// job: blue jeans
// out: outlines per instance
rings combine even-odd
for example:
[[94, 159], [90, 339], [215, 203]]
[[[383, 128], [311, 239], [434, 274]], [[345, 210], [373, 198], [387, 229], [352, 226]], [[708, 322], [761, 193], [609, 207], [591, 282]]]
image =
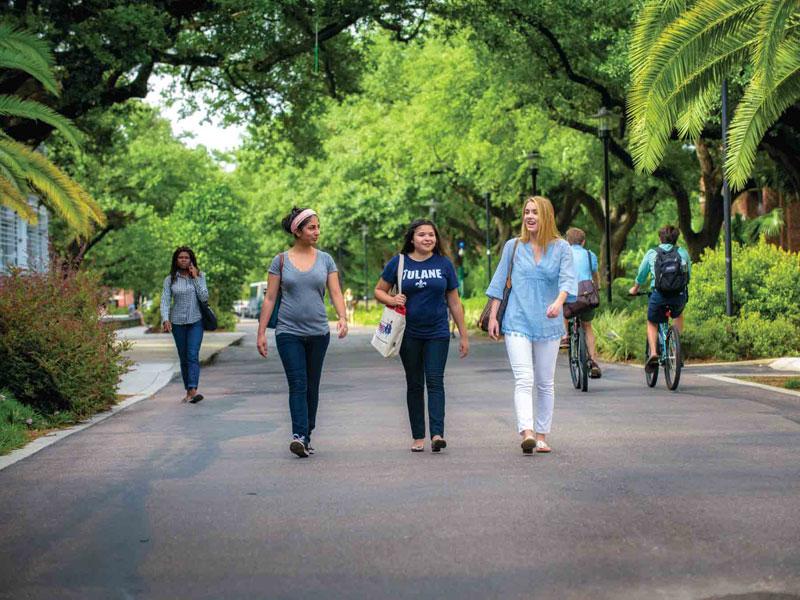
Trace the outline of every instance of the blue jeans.
[[401, 346], [400, 355], [405, 371], [407, 386], [407, 403], [413, 439], [425, 439], [425, 413], [424, 390], [427, 385], [428, 392], [428, 408], [430, 436], [444, 435], [445, 399], [444, 382], [444, 373], [449, 347], [449, 338], [433, 339], [420, 339], [405, 335]]
[[179, 354], [182, 379], [186, 390], [197, 388], [199, 383], [200, 368], [199, 353], [203, 337], [203, 333], [202, 320], [189, 324], [172, 324], [172, 334]]
[[289, 401], [293, 435], [303, 436], [307, 445], [314, 429], [319, 399], [319, 389], [324, 358], [330, 341], [330, 334], [315, 336], [299, 336], [287, 333], [281, 333], [276, 336], [276, 344], [286, 375], [289, 388]]

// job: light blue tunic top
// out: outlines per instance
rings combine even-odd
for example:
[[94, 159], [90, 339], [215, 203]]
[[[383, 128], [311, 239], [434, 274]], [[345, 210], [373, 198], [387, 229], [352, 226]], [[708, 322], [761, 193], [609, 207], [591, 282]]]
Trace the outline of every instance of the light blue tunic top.
[[[531, 244], [519, 243], [516, 251], [512, 273], [512, 288], [502, 324], [502, 333], [522, 336], [532, 341], [547, 341], [561, 338], [565, 333], [562, 313], [554, 318], [547, 318], [546, 313], [547, 307], [554, 302], [561, 291], [574, 295], [577, 294], [577, 282], [571, 249], [568, 243], [562, 239], [556, 239], [548, 245], [538, 264], [535, 263], [533, 250]], [[511, 238], [504, 246], [503, 253], [486, 293], [490, 298], [502, 299], [510, 260], [515, 240]]]

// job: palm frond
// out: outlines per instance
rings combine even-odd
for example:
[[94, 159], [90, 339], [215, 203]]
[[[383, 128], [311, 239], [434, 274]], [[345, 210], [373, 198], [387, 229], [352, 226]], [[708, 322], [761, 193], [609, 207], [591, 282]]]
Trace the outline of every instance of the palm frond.
[[16, 54], [22, 65], [10, 66], [6, 68], [15, 68], [27, 72], [34, 77], [50, 92], [57, 95], [59, 91], [59, 86], [52, 72], [54, 62], [52, 54], [46, 42], [40, 39], [35, 35], [25, 31], [14, 29], [6, 24], [0, 23], [0, 48], [8, 50]]
[[656, 40], [667, 24], [673, 21], [686, 7], [686, 0], [646, 0], [640, 11], [631, 39], [629, 52], [631, 65], [634, 70], [634, 78], [636, 70], [642, 68], [647, 62], [647, 56]]
[[754, 76], [754, 82], [758, 85], [763, 85], [767, 88], [772, 87], [773, 73], [776, 53], [780, 44], [785, 38], [787, 26], [792, 16], [797, 13], [800, 7], [797, 0], [770, 0], [765, 2], [758, 15], [759, 32], [753, 54]]
[[767, 90], [762, 85], [752, 85], [748, 87], [736, 110], [729, 132], [729, 150], [725, 165], [725, 170], [733, 189], [740, 189], [744, 186], [751, 172], [759, 144], [764, 134], [778, 119], [787, 108], [800, 100], [800, 42], [793, 37], [784, 41], [776, 53], [774, 82], [773, 87]]
[[0, 46], [0, 69], [15, 70], [25, 72], [32, 76], [42, 83], [47, 90], [57, 96], [59, 91], [49, 66], [43, 63], [33, 61], [20, 51], [6, 47]]
[[37, 217], [36, 213], [27, 202], [27, 197], [10, 181], [0, 174], [0, 204], [9, 208], [18, 213], [21, 217], [30, 222], [35, 222]]
[[83, 188], [41, 154], [13, 140], [0, 139], [0, 153], [16, 156], [21, 164], [30, 187], [40, 193], [48, 207], [60, 214], [69, 225], [80, 233], [86, 233], [90, 230], [92, 222], [103, 224], [105, 220], [102, 210]]
[[50, 125], [62, 133], [67, 140], [75, 146], [79, 145], [80, 133], [69, 120], [45, 105], [35, 101], [22, 99], [16, 96], [0, 95], [0, 116], [9, 116], [41, 121]]

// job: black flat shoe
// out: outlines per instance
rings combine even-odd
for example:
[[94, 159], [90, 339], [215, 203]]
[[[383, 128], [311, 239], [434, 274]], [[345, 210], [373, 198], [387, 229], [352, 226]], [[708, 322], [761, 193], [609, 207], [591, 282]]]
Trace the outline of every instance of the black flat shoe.
[[443, 449], [448, 445], [444, 439], [440, 438], [441, 439], [432, 440], [431, 447], [432, 452], [439, 452]]
[[193, 403], [194, 404], [198, 403], [204, 399], [204, 396], [201, 394], [195, 394], [189, 401], [189, 403]]

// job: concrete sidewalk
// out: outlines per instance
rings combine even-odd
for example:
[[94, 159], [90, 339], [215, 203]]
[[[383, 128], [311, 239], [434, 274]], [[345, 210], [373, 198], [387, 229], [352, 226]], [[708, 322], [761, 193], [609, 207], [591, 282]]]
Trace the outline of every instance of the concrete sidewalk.
[[[133, 346], [125, 355], [136, 363], [132, 370], [123, 376], [117, 392], [123, 396], [151, 395], [158, 391], [180, 372], [177, 353], [172, 335], [164, 333], [151, 334], [145, 333], [147, 327], [136, 327], [117, 331], [118, 338], [131, 341]], [[238, 343], [245, 336], [244, 332], [205, 332], [200, 353], [201, 364], [207, 364], [213, 361], [217, 354], [226, 347]]]

